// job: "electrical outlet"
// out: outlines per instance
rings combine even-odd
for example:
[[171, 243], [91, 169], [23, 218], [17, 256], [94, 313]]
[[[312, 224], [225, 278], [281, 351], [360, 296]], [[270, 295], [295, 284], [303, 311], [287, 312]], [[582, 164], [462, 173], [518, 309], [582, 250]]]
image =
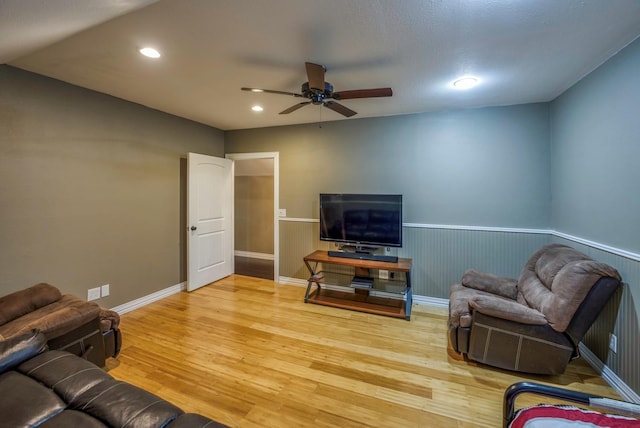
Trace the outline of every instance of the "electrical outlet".
[[379, 271], [378, 269], [378, 277], [381, 279], [388, 279], [389, 277], [389, 272], [388, 270], [384, 270], [380, 269]]
[[609, 340], [610, 338], [609, 345], [610, 350], [614, 352], [615, 353], [617, 353], [617, 337], [615, 334], [611, 333], [610, 332]]
[[92, 300], [96, 300], [100, 298], [101, 296], [101, 291], [100, 287], [96, 287], [88, 290], [87, 300], [91, 301]]
[[101, 286], [101, 296], [104, 297], [109, 296], [110, 292], [110, 285], [108, 284], [106, 284]]

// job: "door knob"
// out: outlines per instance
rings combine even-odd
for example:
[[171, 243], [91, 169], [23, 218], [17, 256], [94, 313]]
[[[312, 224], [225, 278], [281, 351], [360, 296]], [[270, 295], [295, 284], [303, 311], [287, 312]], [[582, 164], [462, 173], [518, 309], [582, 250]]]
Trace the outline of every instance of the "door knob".
[[194, 231], [198, 228], [195, 226], [191, 226], [190, 229], [192, 231]]

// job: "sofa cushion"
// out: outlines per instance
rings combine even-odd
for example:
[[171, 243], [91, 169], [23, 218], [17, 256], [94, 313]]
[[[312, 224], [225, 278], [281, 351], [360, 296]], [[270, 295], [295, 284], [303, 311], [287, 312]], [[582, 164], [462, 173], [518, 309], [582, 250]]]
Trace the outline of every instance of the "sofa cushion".
[[[57, 301], [62, 297], [60, 292], [57, 288], [45, 283], [41, 283], [25, 289], [0, 297], [0, 326], [5, 324], [22, 316]], [[9, 335], [2, 334], [6, 337]]]
[[38, 427], [41, 428], [109, 428], [100, 421], [82, 412], [71, 410], [66, 410], [48, 419]]
[[52, 394], [48, 388], [31, 378], [15, 371], [9, 371], [0, 375], [0, 405], [1, 425], [8, 427], [20, 427], [35, 426], [54, 415], [63, 411], [66, 405], [56, 394]]
[[124, 382], [111, 379], [95, 386], [68, 404], [72, 408], [87, 413], [105, 422], [110, 426], [131, 428], [164, 427], [183, 413], [181, 409], [151, 393]]
[[47, 348], [47, 342], [45, 336], [36, 330], [32, 330], [25, 333], [0, 341], [0, 373], [10, 370], [26, 360], [46, 350]]
[[3, 336], [8, 337], [33, 329], [38, 329], [49, 339], [62, 335], [98, 317], [100, 313], [100, 306], [94, 302], [88, 302], [71, 295], [64, 295], [58, 300], [47, 305], [24, 314], [20, 317], [0, 326], [0, 332]]
[[18, 371], [36, 380], [51, 389], [67, 403], [72, 402], [88, 390], [101, 383], [112, 379], [110, 375], [92, 363], [67, 352], [61, 351], [50, 351], [36, 356], [17, 367]]

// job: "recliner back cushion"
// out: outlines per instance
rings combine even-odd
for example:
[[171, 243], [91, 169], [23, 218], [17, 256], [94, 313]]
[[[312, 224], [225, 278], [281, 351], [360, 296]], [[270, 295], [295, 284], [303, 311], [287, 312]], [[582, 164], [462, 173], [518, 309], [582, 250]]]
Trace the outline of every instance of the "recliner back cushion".
[[25, 289], [0, 297], [0, 325], [3, 325], [22, 316], [59, 300], [62, 296], [59, 290], [53, 286], [45, 283], [41, 283]]
[[606, 276], [620, 279], [618, 272], [608, 265], [594, 261], [587, 256], [569, 247], [558, 244], [553, 244], [543, 248], [532, 256], [522, 272], [518, 284], [518, 292], [517, 301], [535, 309], [544, 314], [552, 328], [559, 332], [564, 332], [571, 321], [576, 311], [592, 287], [601, 277]]

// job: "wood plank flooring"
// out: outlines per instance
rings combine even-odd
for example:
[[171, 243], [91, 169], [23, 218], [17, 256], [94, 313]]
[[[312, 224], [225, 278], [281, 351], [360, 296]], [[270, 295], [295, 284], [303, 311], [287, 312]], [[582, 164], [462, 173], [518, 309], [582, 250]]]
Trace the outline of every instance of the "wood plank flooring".
[[[446, 310], [414, 305], [411, 321], [303, 303], [304, 288], [281, 285], [268, 280], [234, 275], [190, 293], [182, 292], [122, 316], [123, 349], [117, 360], [109, 360], [109, 374], [155, 393], [189, 412], [197, 412], [233, 427], [501, 427], [503, 392], [508, 385], [523, 380], [533, 380], [610, 397], [618, 396], [587, 363], [581, 360], [573, 361], [564, 375], [550, 377], [521, 375], [464, 361], [448, 348]], [[537, 404], [541, 399], [524, 396], [518, 399], [518, 406]]]

